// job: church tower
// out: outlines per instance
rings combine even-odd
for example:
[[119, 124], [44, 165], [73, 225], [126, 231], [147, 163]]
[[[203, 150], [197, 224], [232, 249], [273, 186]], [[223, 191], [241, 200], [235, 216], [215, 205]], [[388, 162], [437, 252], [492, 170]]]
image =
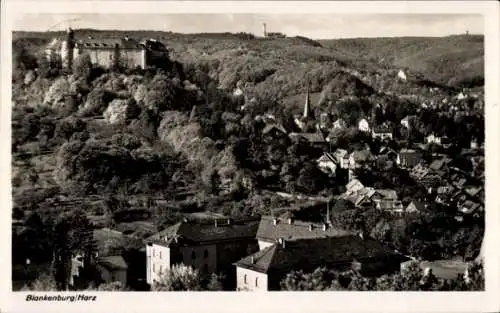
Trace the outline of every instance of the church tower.
[[75, 45], [74, 38], [74, 31], [70, 28], [68, 28], [66, 36], [66, 39], [62, 42], [61, 51], [61, 56], [63, 69], [71, 70], [72, 68], [74, 55], [73, 57], [73, 50]]
[[306, 96], [305, 100], [303, 116], [303, 119], [314, 119], [313, 114], [311, 110], [310, 97], [310, 83], [309, 81], [307, 88]]

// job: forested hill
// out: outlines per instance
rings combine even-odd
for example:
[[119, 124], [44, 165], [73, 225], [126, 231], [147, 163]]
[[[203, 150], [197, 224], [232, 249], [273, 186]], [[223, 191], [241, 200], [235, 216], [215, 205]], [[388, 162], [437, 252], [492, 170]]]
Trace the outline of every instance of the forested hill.
[[354, 58], [364, 59], [379, 63], [391, 64], [400, 67], [406, 68], [423, 73], [429, 79], [437, 82], [454, 86], [465, 84], [481, 84], [484, 78], [484, 35], [455, 35], [444, 37], [406, 37], [384, 38], [365, 38], [330, 40], [321, 41], [322, 45], [336, 51], [351, 55]]
[[[184, 34], [156, 31], [104, 31], [89, 29], [77, 29], [77, 37], [85, 38], [90, 35], [96, 38], [120, 37], [127, 36], [141, 38], [151, 37], [163, 41], [171, 51], [174, 58], [182, 63], [203, 64], [214, 78], [218, 80], [224, 88], [234, 88], [238, 80], [263, 85], [260, 89], [269, 90], [281, 97], [293, 96], [295, 90], [301, 92], [305, 84], [304, 79], [318, 80], [313, 85], [313, 91], [320, 92], [323, 79], [325, 68], [347, 67], [359, 73], [370, 81], [367, 77], [376, 72], [385, 80], [389, 77], [394, 77], [394, 71], [401, 69], [419, 74], [426, 80], [442, 85], [453, 87], [476, 87], [484, 84], [484, 37], [480, 35], [461, 35], [442, 37], [357, 38], [351, 39], [313, 40], [301, 36], [268, 40], [245, 33], [212, 33]], [[35, 50], [42, 47], [55, 37], [62, 37], [64, 32], [13, 32], [14, 45], [22, 45]], [[276, 85], [277, 81], [286, 85], [281, 88], [269, 88], [272, 84]], [[378, 82], [378, 85], [387, 85], [387, 82]]]

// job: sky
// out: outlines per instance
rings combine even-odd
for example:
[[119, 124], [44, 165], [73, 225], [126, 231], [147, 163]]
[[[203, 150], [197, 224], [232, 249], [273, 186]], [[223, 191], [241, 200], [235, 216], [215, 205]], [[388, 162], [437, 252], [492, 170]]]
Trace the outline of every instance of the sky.
[[468, 31], [472, 34], [484, 34], [484, 19], [482, 15], [464, 14], [338, 14], [273, 14], [125, 14], [26, 14], [16, 19], [13, 26], [13, 30], [36, 31], [59, 30], [66, 29], [68, 25], [74, 28], [89, 28], [113, 30], [156, 30], [183, 33], [214, 32], [249, 32], [258, 35], [262, 35], [263, 31], [262, 23], [266, 23], [268, 32], [282, 32], [290, 36], [300, 35], [315, 39], [340, 38], [373, 37], [426, 36], [444, 36], [456, 34], [462, 34]]

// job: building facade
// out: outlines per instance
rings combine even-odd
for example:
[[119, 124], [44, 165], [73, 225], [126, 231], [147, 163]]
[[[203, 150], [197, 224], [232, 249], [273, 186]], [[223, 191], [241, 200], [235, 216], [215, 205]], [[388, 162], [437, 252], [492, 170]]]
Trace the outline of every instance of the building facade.
[[146, 277], [147, 283], [151, 285], [158, 281], [163, 273], [175, 264], [184, 264], [199, 270], [202, 274], [218, 273], [222, 272], [227, 275], [228, 281], [236, 281], [236, 273], [232, 263], [258, 250], [258, 245], [255, 238], [259, 223], [259, 219], [250, 219], [237, 221], [217, 219], [213, 221], [183, 221], [172, 226], [148, 239], [146, 246], [147, 270]]
[[141, 41], [127, 37], [121, 38], [94, 39], [90, 37], [84, 40], [75, 38], [75, 34], [72, 29], [68, 29], [66, 36], [63, 40], [55, 39], [47, 48], [45, 52], [51, 66], [55, 66], [59, 63], [63, 69], [71, 69], [75, 59], [81, 55], [85, 54], [89, 56], [92, 64], [98, 66], [108, 69], [113, 67], [124, 68], [145, 68], [149, 66], [157, 66], [169, 59], [169, 53], [165, 46], [160, 42], [153, 39], [148, 39]]

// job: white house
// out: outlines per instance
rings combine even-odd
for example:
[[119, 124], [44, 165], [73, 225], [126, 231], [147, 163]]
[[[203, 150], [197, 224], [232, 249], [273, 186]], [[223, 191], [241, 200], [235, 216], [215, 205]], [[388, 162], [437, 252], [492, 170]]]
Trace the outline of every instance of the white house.
[[337, 162], [338, 165], [339, 163], [340, 168], [345, 169], [349, 168], [349, 155], [347, 150], [341, 149], [337, 149], [334, 153], [334, 157], [336, 158]]
[[322, 171], [326, 173], [335, 175], [335, 174], [337, 167], [337, 161], [333, 155], [329, 153], [324, 153], [317, 161], [318, 166]]
[[358, 123], [358, 129], [363, 132], [370, 132], [370, 126], [368, 122], [365, 118], [362, 118]]
[[399, 70], [398, 74], [398, 78], [404, 81], [408, 80], [407, 79], [407, 77], [404, 71], [403, 70]]
[[333, 128], [336, 129], [345, 129], [347, 126], [346, 122], [342, 119], [337, 119], [333, 124]]

